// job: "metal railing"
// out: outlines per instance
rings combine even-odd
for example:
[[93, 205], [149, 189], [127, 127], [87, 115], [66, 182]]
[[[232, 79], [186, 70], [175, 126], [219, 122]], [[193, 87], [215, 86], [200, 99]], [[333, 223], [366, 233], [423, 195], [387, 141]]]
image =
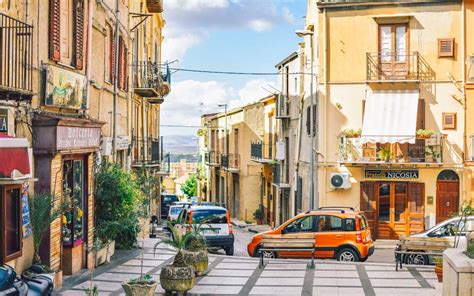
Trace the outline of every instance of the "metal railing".
[[217, 151], [209, 151], [205, 152], [205, 160], [206, 164], [211, 165], [220, 165], [221, 161], [220, 158], [221, 154]]
[[277, 107], [276, 112], [277, 110], [276, 118], [279, 119], [289, 118], [289, 103], [288, 98], [287, 96], [283, 94], [279, 94], [277, 98]]
[[163, 147], [161, 138], [143, 138], [133, 137], [132, 140], [132, 158], [133, 164], [144, 164], [148, 165], [153, 164], [160, 164], [163, 159]]
[[274, 160], [275, 156], [275, 144], [271, 143], [265, 143], [261, 141], [252, 141], [251, 144], [251, 158], [252, 160], [261, 161], [270, 161]]
[[168, 68], [166, 68], [166, 72], [162, 74], [161, 65], [147, 61], [143, 61], [141, 62], [135, 63], [132, 65], [133, 77], [133, 84], [134, 92], [141, 96], [146, 97], [164, 97], [169, 93], [170, 89], [170, 73]]
[[220, 157], [221, 165], [221, 166], [225, 168], [230, 169], [238, 170], [240, 166], [240, 155], [238, 154], [228, 154], [222, 153]]
[[33, 26], [27, 24], [4, 14], [0, 13], [0, 90], [4, 91], [24, 93], [25, 92], [32, 93], [32, 40]]
[[404, 53], [388, 52], [366, 53], [367, 63], [367, 81], [382, 81], [384, 80], [393, 81], [401, 80], [400, 81], [412, 80], [417, 81], [421, 79], [421, 63], [422, 61], [418, 52], [417, 51]]
[[342, 163], [388, 163], [392, 164], [397, 163], [429, 163], [434, 164], [443, 162], [443, 142], [444, 138], [440, 135], [434, 135], [428, 139], [417, 138], [415, 144], [400, 144], [362, 143], [361, 138], [351, 138], [341, 137], [339, 147], [339, 161]]

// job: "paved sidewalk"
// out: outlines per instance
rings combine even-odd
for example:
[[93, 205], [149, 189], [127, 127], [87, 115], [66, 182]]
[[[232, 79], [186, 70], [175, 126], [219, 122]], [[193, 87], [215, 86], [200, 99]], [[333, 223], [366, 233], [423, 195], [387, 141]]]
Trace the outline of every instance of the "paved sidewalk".
[[[403, 271], [395, 272], [393, 264], [358, 263], [350, 264], [331, 261], [317, 261], [315, 270], [305, 268], [308, 260], [291, 260], [277, 259], [269, 261], [264, 269], [258, 269], [258, 260], [254, 258], [230, 257], [215, 255], [209, 255], [210, 264], [207, 275], [196, 279], [196, 286], [187, 294], [194, 295], [402, 295], [441, 295], [441, 285], [438, 284], [432, 267], [404, 267]], [[94, 276], [94, 282], [97, 286], [101, 295], [124, 295], [120, 283], [129, 279], [138, 277], [140, 272], [140, 254], [121, 265], [114, 266], [108, 270], [103, 269]], [[146, 243], [144, 258], [144, 271], [152, 275], [158, 282], [161, 267], [172, 262], [174, 253], [171, 249], [159, 249], [154, 256], [152, 247], [156, 240], [150, 238]], [[85, 278], [82, 283], [76, 284], [68, 289], [58, 291], [58, 295], [84, 295], [83, 289], [91, 285]], [[159, 284], [155, 295], [164, 294]]]

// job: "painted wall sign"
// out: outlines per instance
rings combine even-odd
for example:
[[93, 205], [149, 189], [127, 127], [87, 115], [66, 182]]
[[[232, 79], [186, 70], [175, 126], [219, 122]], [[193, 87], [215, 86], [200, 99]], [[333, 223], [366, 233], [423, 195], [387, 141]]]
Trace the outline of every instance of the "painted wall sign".
[[0, 132], [8, 132], [8, 110], [6, 109], [0, 109]]
[[369, 170], [365, 170], [365, 179], [390, 180], [394, 179], [398, 180], [402, 180], [417, 179], [419, 178], [419, 170], [383, 170], [367, 169]]
[[57, 126], [57, 149], [60, 150], [67, 149], [90, 148], [95, 148], [99, 147], [100, 143], [100, 128], [73, 127], [61, 126]]
[[69, 70], [50, 65], [49, 65], [47, 69], [45, 93], [45, 97], [44, 101], [45, 105], [67, 108], [78, 109], [84, 108], [86, 105], [86, 94], [85, 90], [86, 86], [86, 77], [82, 75]]

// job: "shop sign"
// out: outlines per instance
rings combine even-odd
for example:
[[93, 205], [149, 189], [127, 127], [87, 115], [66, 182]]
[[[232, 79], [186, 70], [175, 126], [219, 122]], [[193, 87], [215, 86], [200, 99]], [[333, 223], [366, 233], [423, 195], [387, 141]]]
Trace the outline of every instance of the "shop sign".
[[100, 143], [100, 128], [81, 127], [77, 127], [57, 126], [57, 150], [69, 149], [90, 148], [95, 148], [99, 147]]
[[[102, 155], [107, 156], [112, 155], [112, 138], [110, 137], [103, 137], [102, 139], [101, 152]], [[130, 142], [128, 137], [126, 136], [120, 136], [116, 138], [116, 149], [119, 150], [125, 150], [129, 148]]]
[[49, 65], [47, 69], [46, 81], [44, 105], [66, 108], [79, 109], [86, 107], [86, 76], [75, 72], [54, 66]]
[[419, 177], [419, 170], [384, 170], [368, 169], [370, 170], [365, 170], [365, 179], [389, 180], [399, 180], [418, 179]]
[[6, 109], [0, 109], [0, 132], [8, 132], [8, 110]]

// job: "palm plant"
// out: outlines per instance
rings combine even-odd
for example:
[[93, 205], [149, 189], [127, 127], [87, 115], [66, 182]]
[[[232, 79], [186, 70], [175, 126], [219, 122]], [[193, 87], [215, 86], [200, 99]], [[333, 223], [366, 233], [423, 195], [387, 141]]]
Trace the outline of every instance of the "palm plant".
[[64, 210], [65, 206], [64, 202], [58, 202], [54, 195], [52, 193], [44, 192], [38, 192], [29, 197], [30, 212], [30, 216], [33, 235], [33, 239], [34, 255], [33, 262], [39, 264], [41, 263], [41, 259], [39, 253], [39, 249], [43, 236], [45, 232], [49, 227], [52, 222], [61, 216]]
[[170, 229], [172, 233], [171, 238], [165, 238], [158, 242], [154, 245], [154, 249], [155, 253], [159, 245], [164, 244], [168, 245], [176, 249], [177, 253], [175, 257], [172, 265], [178, 267], [182, 267], [187, 266], [185, 262], [184, 257], [182, 251], [185, 249], [188, 242], [192, 237], [193, 235], [191, 232], [181, 235], [178, 232], [168, 220], [167, 225], [169, 229]]

